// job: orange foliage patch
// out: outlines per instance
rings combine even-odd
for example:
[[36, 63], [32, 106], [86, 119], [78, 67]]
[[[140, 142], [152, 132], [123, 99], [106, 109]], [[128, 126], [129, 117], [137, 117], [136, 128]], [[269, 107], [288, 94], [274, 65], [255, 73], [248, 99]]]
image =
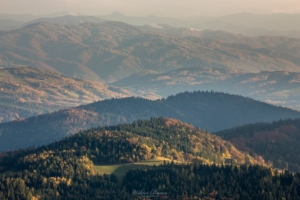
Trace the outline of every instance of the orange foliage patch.
[[174, 126], [184, 126], [190, 129], [194, 129], [194, 126], [190, 124], [183, 122], [182, 122], [179, 120], [171, 118], [166, 118], [166, 119], [165, 123], [167, 127]]

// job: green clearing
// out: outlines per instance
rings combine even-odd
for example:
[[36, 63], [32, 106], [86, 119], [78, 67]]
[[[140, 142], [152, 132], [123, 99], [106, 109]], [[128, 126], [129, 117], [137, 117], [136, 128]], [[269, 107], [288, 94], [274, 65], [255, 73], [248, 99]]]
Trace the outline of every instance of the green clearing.
[[[155, 165], [159, 165], [164, 163], [164, 161], [168, 162], [172, 162], [172, 160], [164, 157], [158, 157], [151, 159], [147, 160], [134, 163], [136, 165], [146, 165], [150, 166]], [[184, 163], [179, 161], [173, 160], [175, 164], [184, 164]]]
[[122, 165], [107, 165], [95, 166], [95, 168], [94, 168], [97, 174], [101, 175], [106, 174], [112, 174], [112, 173], [116, 175], [119, 181], [123, 180], [122, 179], [129, 170], [134, 169], [146, 167], [144, 165], [140, 165], [130, 164], [124, 164]]
[[[132, 169], [143, 168], [147, 168], [148, 166], [159, 165], [164, 163], [164, 161], [169, 162], [173, 161], [172, 160], [167, 158], [161, 157], [157, 157], [155, 158], [139, 162], [129, 164], [109, 165], [95, 165], [94, 170], [95, 168], [96, 173], [100, 175], [107, 174], [112, 174], [112, 173], [116, 175], [119, 181], [122, 180], [122, 179], [128, 171]], [[174, 161], [174, 163], [179, 164], [185, 164], [185, 163], [177, 161]]]

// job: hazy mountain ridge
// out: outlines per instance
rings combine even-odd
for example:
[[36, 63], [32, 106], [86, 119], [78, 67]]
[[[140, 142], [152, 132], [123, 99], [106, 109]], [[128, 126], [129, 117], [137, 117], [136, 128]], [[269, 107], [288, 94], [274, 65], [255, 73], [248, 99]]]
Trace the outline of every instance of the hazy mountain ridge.
[[[117, 21], [139, 26], [148, 25], [159, 28], [161, 28], [159, 24], [167, 24], [176, 27], [182, 27], [197, 30], [220, 30], [233, 33], [246, 35], [251, 37], [256, 36], [270, 35], [271, 36], [283, 36], [295, 38], [299, 38], [300, 36], [299, 24], [298, 22], [300, 18], [299, 14], [282, 14], [260, 15], [245, 13], [216, 17], [205, 17], [183, 18], [178, 19], [165, 17], [151, 16], [143, 17], [127, 16], [117, 12], [115, 12], [109, 15], [95, 16], [86, 16], [78, 13], [63, 12], [59, 13], [56, 13], [44, 16], [22, 15], [14, 15], [0, 14], [0, 20], [12, 20], [16, 22], [16, 25], [13, 25], [5, 23], [0, 28], [2, 30], [12, 30], [18, 28], [20, 28], [26, 24], [30, 24], [41, 20], [55, 22], [61, 24], [63, 20], [66, 23], [77, 24], [81, 21], [98, 22], [98, 20], [102, 20]], [[71, 16], [75, 19], [77, 18], [78, 22], [66, 20], [66, 16]], [[55, 18], [58, 20], [51, 20]]]
[[61, 24], [79, 24], [85, 22], [92, 22], [96, 23], [104, 21], [98, 17], [90, 16], [85, 16], [72, 13], [68, 12], [58, 12], [60, 13], [55, 13], [47, 15], [39, 15], [39, 16], [28, 14], [0, 14], [0, 30], [9, 31], [22, 28], [23, 27], [27, 25], [32, 24], [39, 22], [47, 22]]
[[27, 118], [36, 115], [56, 111], [60, 109], [74, 107], [82, 104], [86, 104], [109, 98], [116, 98], [133, 96], [134, 94], [121, 88], [106, 85], [100, 82], [85, 80], [73, 79], [57, 73], [25, 67], [12, 68], [0, 69], [0, 107], [1, 113], [0, 118], [0, 122], [9, 121], [20, 118]]
[[[169, 25], [163, 24], [159, 24], [155, 26], [147, 25], [137, 27], [140, 29], [148, 32], [161, 33], [189, 37], [194, 37], [212, 39], [225, 43], [227, 43], [231, 46], [246, 45], [258, 50], [261, 54], [264, 48], [265, 53], [271, 53], [270, 51], [274, 51], [283, 54], [291, 54], [295, 56], [299, 56], [300, 48], [299, 50], [300, 43], [298, 38], [292, 38], [278, 35], [278, 36], [267, 35], [252, 37], [247, 36], [239, 34], [236, 34], [220, 30], [199, 30], [187, 28], [173, 27]], [[266, 50], [271, 50], [267, 52]]]
[[19, 21], [17, 21], [10, 19], [0, 19], [0, 31], [7, 31], [17, 29], [21, 27], [22, 27], [23, 23]]
[[133, 98], [113, 99], [101, 101], [86, 105], [34, 117], [20, 121], [5, 123], [0, 124], [0, 144], [1, 150], [24, 148], [33, 145], [47, 144], [53, 141], [58, 140], [70, 134], [73, 134], [79, 131], [93, 127], [110, 125], [124, 123], [129, 123], [139, 119], [144, 119], [162, 116], [174, 118], [185, 121], [192, 124], [197, 127], [200, 127], [209, 131], [216, 131], [248, 123], [263, 122], [270, 122], [275, 120], [300, 117], [300, 113], [289, 109], [274, 106], [239, 96], [222, 93], [212, 92], [195, 92], [191, 93], [185, 92], [165, 99], [153, 101], [140, 98]]
[[150, 16], [146, 17], [139, 17], [127, 16], [117, 12], [110, 15], [99, 16], [104, 19], [116, 21], [120, 21], [125, 23], [142, 26], [146, 24], [151, 26], [160, 28], [160, 24], [167, 24], [176, 27], [181, 27], [190, 28], [198, 30], [220, 30], [233, 33], [246, 35], [251, 37], [256, 36], [262, 36], [266, 35], [275, 36], [283, 36], [295, 38], [300, 38], [300, 31], [299, 27], [300, 15], [298, 14], [281, 14], [259, 15], [247, 13], [240, 13], [232, 15], [223, 16], [217, 17], [200, 17], [188, 18], [176, 19]]
[[300, 171], [300, 164], [299, 166], [300, 158], [299, 154], [300, 130], [300, 119], [290, 119], [284, 120], [276, 121], [272, 123], [263, 123], [251, 124], [238, 127], [218, 132], [215, 133], [224, 139], [231, 141], [238, 149], [249, 152], [253, 155], [256, 154], [261, 155], [267, 161], [271, 161], [275, 167], [281, 168], [285, 168], [294, 171]]
[[238, 70], [230, 69], [225, 69], [221, 67], [213, 68], [213, 69], [205, 67], [191, 67], [189, 68], [183, 68], [163, 73], [157, 73], [146, 71], [140, 72], [113, 83], [112, 84], [116, 86], [125, 88], [137, 94], [142, 93], [140, 94], [154, 93], [163, 97], [183, 91], [207, 90], [222, 91], [234, 94], [238, 94], [243, 96], [247, 96], [258, 100], [299, 110], [300, 96], [300, 90], [299, 86], [300, 80], [300, 73], [294, 72], [290, 72], [276, 71], [278, 72], [265, 71], [258, 73], [246, 73]]
[[32, 67], [58, 71], [68, 76], [96, 80], [100, 79], [111, 82], [121, 79], [143, 70], [152, 70], [160, 72], [165, 72], [183, 67], [196, 66], [222, 66], [225, 68], [231, 67], [237, 69], [246, 71], [257, 72], [265, 70], [300, 71], [300, 61], [294, 51], [290, 53], [286, 50], [277, 51], [253, 47], [246, 44], [231, 45], [214, 39], [194, 37], [188, 37], [144, 32], [135, 27], [118, 22], [105, 22], [96, 24], [88, 23], [70, 26], [56, 25], [43, 22], [41, 23], [29, 25], [21, 29], [5, 33], [0, 36], [0, 63], [5, 67], [17, 65], [28, 65]]
[[25, 26], [32, 24], [35, 24], [40, 22], [44, 22], [56, 24], [67, 25], [78, 25], [84, 23], [101, 23], [105, 21], [107, 21], [106, 20], [93, 16], [78, 16], [67, 15], [63, 16], [48, 18], [39, 18], [28, 22], [22, 25]]

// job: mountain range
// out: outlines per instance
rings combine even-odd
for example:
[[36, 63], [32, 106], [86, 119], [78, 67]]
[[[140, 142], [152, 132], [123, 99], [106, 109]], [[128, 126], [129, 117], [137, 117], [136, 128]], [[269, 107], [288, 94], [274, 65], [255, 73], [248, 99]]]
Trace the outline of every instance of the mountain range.
[[163, 99], [154, 101], [141, 98], [130, 97], [126, 98], [105, 100], [69, 109], [62, 110], [48, 114], [41, 115], [22, 120], [4, 123], [0, 123], [0, 151], [13, 150], [21, 148], [26, 148], [33, 145], [37, 146], [55, 141], [69, 135], [92, 127], [112, 125], [123, 123], [129, 123], [141, 119], [147, 119], [162, 116], [183, 120], [197, 127], [210, 131], [217, 131], [245, 124], [260, 122], [271, 122], [275, 120], [300, 117], [300, 112], [285, 108], [275, 106], [240, 96], [217, 92], [187, 92], [183, 93]]
[[53, 17], [43, 18], [39, 18], [28, 22], [22, 25], [25, 26], [32, 24], [35, 24], [41, 22], [45, 22], [54, 24], [69, 25], [78, 25], [84, 23], [101, 23], [105, 21], [107, 21], [106, 20], [93, 16], [77, 16], [70, 15], [66, 15], [62, 16]]
[[[235, 43], [225, 43], [216, 39], [193, 37], [188, 37], [155, 33], [144, 32], [136, 27], [118, 22], [106, 22], [94, 24], [88, 23], [67, 26], [40, 22], [42, 23], [32, 24], [20, 29], [8, 32], [2, 32], [0, 35], [0, 65], [3, 67], [9, 67], [17, 65], [24, 65], [36, 68], [50, 70], [59, 72], [67, 76], [84, 79], [97, 80], [103, 80], [107, 82], [113, 82], [121, 79], [143, 70], [153, 70], [159, 72], [165, 72], [185, 67], [196, 66], [231, 68], [249, 72], [258, 72], [267, 70], [272, 71], [289, 71], [300, 72], [300, 64], [298, 47], [294, 47], [290, 45], [284, 46], [279, 50], [275, 50], [283, 45], [279, 42], [281, 38], [270, 40], [267, 38], [258, 40], [268, 41], [272, 43], [262, 48], [262, 45], [253, 46], [245, 44]], [[296, 44], [300, 41], [292, 38], [290, 44]], [[285, 42], [290, 39], [282, 38]]]
[[[300, 36], [299, 24], [300, 14], [274, 14], [260, 15], [248, 13], [240, 13], [231, 15], [215, 17], [203, 17], [177, 18], [173, 18], [153, 16], [142, 17], [128, 16], [122, 14], [117, 11], [109, 15], [93, 16], [86, 16], [79, 13], [62, 12], [58, 13], [54, 13], [49, 15], [37, 16], [27, 14], [19, 15], [0, 14], [0, 30], [11, 30], [21, 28], [25, 25], [34, 23], [38, 21], [49, 21], [57, 23], [72, 24], [76, 23], [77, 24], [81, 22], [96, 22], [103, 20], [124, 22], [132, 25], [139, 26], [147, 25], [160, 28], [163, 25], [170, 25], [176, 27], [182, 27], [197, 30], [219, 30], [253, 37], [254, 36], [263, 36], [267, 35], [272, 36], [284, 36], [294, 38], [299, 38]], [[77, 22], [73, 20], [65, 20], [71, 17], [77, 20]], [[56, 17], [56, 21], [52, 19]]]
[[260, 15], [248, 13], [240, 13], [231, 15], [216, 17], [194, 17], [177, 19], [173, 18], [159, 17], [154, 16], [140, 17], [127, 16], [122, 14], [118, 12], [115, 12], [110, 15], [99, 16], [104, 19], [114, 21], [118, 21], [134, 25], [147, 25], [154, 26], [159, 28], [161, 24], [165, 24], [177, 27], [181, 27], [190, 28], [198, 30], [220, 30], [233, 33], [240, 34], [253, 37], [254, 36], [262, 36], [266, 35], [277, 36], [285, 36], [295, 38], [300, 38], [300, 23], [299, 25], [300, 15], [298, 14], [278, 14]]
[[[300, 68], [300, 39], [272, 36], [250, 37], [219, 31], [198, 31], [185, 28], [178, 28], [167, 25], [161, 25], [160, 27], [146, 26], [135, 27], [130, 25], [118, 22], [106, 22], [95, 17], [73, 16], [62, 16], [64, 17], [39, 19], [21, 29], [8, 32], [0, 32], [0, 66], [7, 68], [21, 65], [63, 74], [70, 77], [109, 83], [116, 86], [130, 90], [130, 93], [145, 97], [156, 98], [163, 97], [185, 91], [206, 90], [224, 91], [229, 93], [238, 94], [274, 104], [299, 109], [299, 89], [297, 85]], [[20, 113], [15, 113], [11, 116], [29, 117]], [[73, 107], [73, 103], [60, 108]], [[10, 116], [1, 118], [15, 119]], [[45, 113], [33, 111], [37, 114]]]

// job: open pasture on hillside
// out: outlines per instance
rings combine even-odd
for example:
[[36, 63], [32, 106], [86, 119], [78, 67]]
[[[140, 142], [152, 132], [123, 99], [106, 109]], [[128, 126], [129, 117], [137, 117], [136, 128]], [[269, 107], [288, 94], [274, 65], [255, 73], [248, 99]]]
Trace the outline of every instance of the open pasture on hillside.
[[[101, 174], [99, 175], [106, 174], [115, 174], [118, 178], [118, 180], [121, 180], [129, 170], [140, 168], [146, 168], [149, 166], [157, 165], [156, 166], [163, 164], [164, 162], [168, 163], [172, 162], [172, 160], [164, 157], [157, 157], [152, 159], [151, 159], [134, 163], [129, 163], [131, 164], [125, 163], [127, 164], [109, 165], [95, 165], [95, 169], [96, 173]], [[184, 162], [176, 161], [173, 162], [176, 164], [185, 164]]]

